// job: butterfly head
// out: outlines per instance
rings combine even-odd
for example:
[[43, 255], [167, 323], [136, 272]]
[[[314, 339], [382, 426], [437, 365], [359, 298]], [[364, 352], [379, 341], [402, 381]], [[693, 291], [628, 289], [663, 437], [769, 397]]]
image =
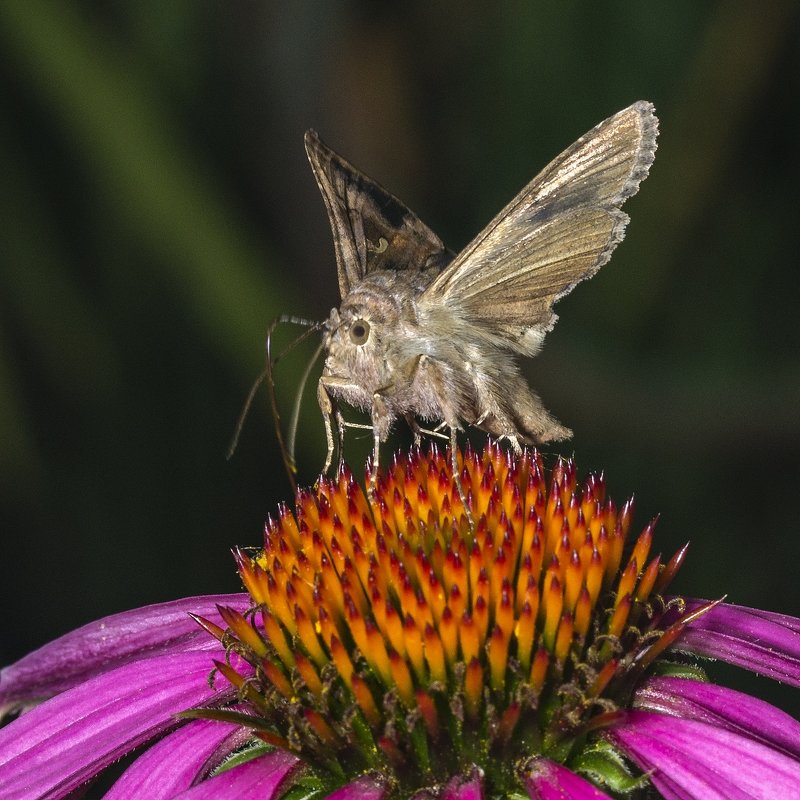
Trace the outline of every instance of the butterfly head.
[[326, 323], [323, 341], [326, 352], [324, 375], [349, 382], [348, 392], [338, 392], [349, 402], [360, 400], [355, 404], [362, 407], [371, 405], [373, 393], [391, 381], [391, 367], [387, 355], [392, 333], [397, 324], [397, 312], [393, 303], [385, 298], [373, 297], [355, 292], [346, 298], [339, 309], [333, 309]]

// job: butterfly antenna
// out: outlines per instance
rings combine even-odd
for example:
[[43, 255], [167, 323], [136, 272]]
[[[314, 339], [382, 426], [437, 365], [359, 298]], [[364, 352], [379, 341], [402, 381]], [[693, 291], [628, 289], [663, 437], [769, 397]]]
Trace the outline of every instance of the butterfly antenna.
[[[297, 471], [294, 455], [295, 430], [290, 431], [290, 444], [288, 448], [283, 436], [278, 405], [276, 387], [274, 376], [274, 368], [284, 356], [322, 327], [322, 323], [285, 315], [273, 320], [268, 329], [266, 339], [266, 365], [263, 373], [269, 387], [270, 403], [276, 436], [285, 470], [293, 492], [296, 493], [297, 487], [295, 477]], [[305, 326], [309, 329], [299, 336], [273, 359], [271, 354], [272, 336], [277, 324], [286, 323]], [[314, 357], [307, 367], [302, 379], [300, 393], [306, 381], [314, 362], [322, 347], [322, 344], [315, 353]], [[296, 418], [299, 414], [299, 397], [295, 403], [297, 410], [293, 409], [292, 424], [296, 426]]]
[[265, 368], [258, 376], [252, 385], [238, 417], [232, 438], [226, 454], [226, 460], [230, 460], [236, 451], [245, 420], [248, 414], [257, 390], [266, 378], [268, 370]]
[[289, 425], [289, 434], [287, 444], [288, 455], [292, 464], [296, 463], [294, 458], [296, 438], [302, 399], [308, 379], [311, 373], [312, 369], [324, 347], [324, 343], [320, 343], [309, 361], [303, 374], [296, 394]]
[[[293, 490], [297, 489], [294, 479], [294, 457], [286, 449], [282, 436], [273, 371], [276, 364], [290, 351], [321, 327], [321, 323], [287, 315], [282, 315], [272, 321], [268, 327], [266, 335], [266, 366], [256, 379], [251, 387], [237, 421], [232, 439], [227, 454], [227, 459], [231, 458], [237, 448], [243, 426], [258, 389], [265, 380], [269, 387], [271, 409], [276, 431], [276, 435], [284, 464]], [[273, 359], [271, 355], [271, 345], [273, 332], [282, 322], [304, 326], [310, 328], [291, 343]]]

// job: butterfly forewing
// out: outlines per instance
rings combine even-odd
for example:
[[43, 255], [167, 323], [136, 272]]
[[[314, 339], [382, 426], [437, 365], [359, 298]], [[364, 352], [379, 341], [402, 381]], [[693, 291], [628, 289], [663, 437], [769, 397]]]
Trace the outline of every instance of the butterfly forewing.
[[423, 305], [445, 304], [471, 322], [483, 324], [512, 349], [531, 354], [537, 351], [544, 333], [551, 328], [556, 319], [551, 305], [607, 262], [615, 246], [621, 241], [628, 218], [619, 208], [625, 200], [636, 192], [654, 159], [657, 122], [652, 104], [640, 101], [601, 123], [556, 158], [529, 183], [426, 289], [419, 301]]
[[306, 151], [325, 203], [334, 237], [340, 293], [342, 298], [346, 297], [355, 285], [371, 272], [382, 269], [437, 269], [452, 257], [441, 241], [412, 211], [393, 195], [328, 148], [313, 131], [307, 131], [305, 138]]

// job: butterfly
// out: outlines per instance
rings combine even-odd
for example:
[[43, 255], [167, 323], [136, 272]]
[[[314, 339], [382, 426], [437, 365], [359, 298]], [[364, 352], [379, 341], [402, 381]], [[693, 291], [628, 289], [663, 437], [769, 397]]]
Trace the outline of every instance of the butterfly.
[[[620, 206], [638, 190], [654, 159], [658, 124], [652, 104], [641, 100], [598, 124], [547, 165], [459, 254], [455, 254], [403, 203], [324, 144], [313, 130], [306, 133], [304, 146], [324, 200], [333, 233], [341, 303], [323, 325], [324, 366], [316, 394], [325, 421], [328, 470], [334, 453], [333, 421], [337, 425], [341, 443], [345, 426], [337, 400], [368, 413], [374, 440], [373, 475], [377, 473], [378, 452], [396, 419], [406, 419], [417, 437], [424, 432], [448, 436], [455, 467], [456, 431], [470, 425], [509, 442], [517, 452], [525, 442], [538, 444], [567, 439], [572, 433], [549, 413], [521, 375], [515, 358], [535, 355], [557, 319], [552, 306], [606, 263], [623, 237], [629, 219]], [[434, 431], [423, 429], [419, 423], [436, 426]]]

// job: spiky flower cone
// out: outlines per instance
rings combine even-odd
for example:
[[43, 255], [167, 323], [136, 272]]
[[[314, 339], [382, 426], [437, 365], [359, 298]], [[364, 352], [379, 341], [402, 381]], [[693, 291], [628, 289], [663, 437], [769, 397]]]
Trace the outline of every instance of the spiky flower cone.
[[479, 768], [492, 797], [518, 789], [526, 759], [539, 754], [563, 763], [579, 755], [589, 733], [612, 722], [646, 668], [674, 637], [658, 625], [667, 607], [660, 594], [676, 571], [683, 551], [665, 567], [658, 556], [648, 561], [655, 520], [627, 547], [634, 503], [618, 507], [606, 497], [604, 477], [591, 474], [579, 487], [573, 462], [560, 460], [547, 479], [540, 454], [528, 452], [514, 459], [490, 443], [481, 454], [468, 449], [460, 459], [460, 480], [472, 512], [474, 531], [467, 521], [447, 457], [435, 450], [398, 457], [372, 493], [366, 495], [347, 468], [312, 491], [299, 491], [295, 514], [285, 507], [266, 525], [264, 550], [255, 555], [236, 551], [240, 575], [255, 604], [251, 615], [222, 610], [229, 631], [211, 630], [256, 669], [254, 678], [243, 679], [227, 663], [218, 666], [258, 716], [257, 733], [265, 742], [292, 750], [338, 783], [375, 769], [391, 775], [398, 794], [406, 795]]

